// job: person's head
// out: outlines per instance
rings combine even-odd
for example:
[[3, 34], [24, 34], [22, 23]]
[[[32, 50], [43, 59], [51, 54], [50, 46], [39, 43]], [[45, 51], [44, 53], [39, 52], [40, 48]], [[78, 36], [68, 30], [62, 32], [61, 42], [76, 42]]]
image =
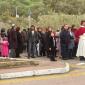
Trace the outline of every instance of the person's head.
[[60, 30], [57, 30], [58, 33]]
[[81, 26], [85, 26], [85, 20], [82, 20], [81, 22]]
[[56, 31], [55, 33], [55, 37], [59, 38], [59, 34], [61, 33]]
[[20, 31], [20, 27], [18, 27], [17, 26], [16, 31]]
[[52, 27], [48, 27], [48, 30], [51, 32], [52, 31]]
[[35, 31], [35, 26], [33, 24], [31, 27], [32, 32], [33, 31]]
[[1, 30], [1, 37], [4, 37], [6, 34], [5, 29], [3, 27]]
[[48, 32], [48, 28], [45, 28], [46, 32]]
[[61, 32], [64, 28], [64, 25], [62, 26], [61, 27]]
[[51, 32], [51, 36], [54, 37], [55, 36], [54, 32]]
[[1, 30], [1, 33], [4, 33], [5, 31], [5, 29], [3, 27]]
[[72, 30], [76, 30], [78, 28], [74, 25], [71, 26]]
[[64, 27], [65, 30], [68, 30], [69, 29], [69, 25], [67, 24], [65, 24]]
[[71, 32], [72, 30], [71, 26], [70, 28], [69, 26], [68, 31]]
[[12, 24], [12, 29], [15, 28], [15, 24]]
[[29, 28], [26, 30], [29, 31], [31, 29]]
[[46, 29], [45, 28], [41, 29], [46, 32]]
[[9, 39], [7, 37], [3, 37], [3, 40], [6, 41]]
[[22, 30], [26, 32], [26, 29], [24, 29]]
[[16, 26], [14, 25], [16, 24], [12, 24], [12, 27]]
[[43, 30], [41, 29], [43, 28], [39, 27], [36, 29], [40, 32]]
[[76, 27], [74, 24], [70, 27], [73, 29]]
[[7, 32], [10, 32], [10, 29], [8, 29]]

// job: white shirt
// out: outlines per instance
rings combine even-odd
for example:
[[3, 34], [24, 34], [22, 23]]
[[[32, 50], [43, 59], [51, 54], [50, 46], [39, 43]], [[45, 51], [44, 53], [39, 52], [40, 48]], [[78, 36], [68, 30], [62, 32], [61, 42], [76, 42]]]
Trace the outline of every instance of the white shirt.
[[34, 31], [32, 31], [32, 35], [34, 35]]

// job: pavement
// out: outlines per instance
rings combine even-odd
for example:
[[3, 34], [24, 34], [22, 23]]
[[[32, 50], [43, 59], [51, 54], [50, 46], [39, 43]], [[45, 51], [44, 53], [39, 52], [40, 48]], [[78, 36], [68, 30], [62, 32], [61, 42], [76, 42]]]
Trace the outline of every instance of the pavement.
[[[13, 78], [26, 77], [39, 76], [53, 74], [57, 74], [66, 73], [70, 71], [70, 69], [69, 64], [64, 62], [64, 61], [59, 60], [54, 62], [51, 61], [47, 58], [46, 57], [44, 58], [40, 57], [42, 58], [39, 58], [29, 59], [31, 62], [31, 60], [34, 61], [38, 61], [39, 63], [39, 65], [38, 66], [26, 67], [28, 66], [24, 67], [17, 68], [7, 69], [0, 69], [0, 79], [8, 79]], [[27, 60], [29, 60], [28, 59], [24, 59]]]
[[[61, 63], [65, 62], [68, 63], [69, 63], [70, 67], [71, 68], [69, 72], [60, 74], [47, 75], [41, 76], [36, 76], [28, 77], [20, 78], [10, 79], [0, 80], [0, 85], [85, 85], [85, 61], [80, 62], [79, 59], [68, 60], [64, 60], [63, 62], [63, 60], [59, 60], [59, 58], [57, 62], [50, 62], [49, 59], [45, 58], [36, 58], [35, 60], [41, 61], [40, 60], [42, 59], [42, 62], [46, 62], [44, 61], [51, 63], [56, 64], [60, 62]], [[64, 67], [64, 63], [63, 66], [61, 67]]]

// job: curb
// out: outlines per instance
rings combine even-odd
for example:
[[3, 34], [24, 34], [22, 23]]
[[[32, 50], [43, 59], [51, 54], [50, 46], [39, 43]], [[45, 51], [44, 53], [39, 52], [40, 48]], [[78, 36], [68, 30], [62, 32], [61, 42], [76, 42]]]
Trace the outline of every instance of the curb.
[[26, 77], [39, 76], [46, 75], [55, 74], [59, 74], [66, 73], [70, 71], [70, 67], [68, 63], [64, 63], [67, 65], [63, 68], [47, 69], [40, 70], [26, 71], [22, 72], [8, 73], [0, 74], [0, 80], [3, 79], [8, 79], [15, 78]]

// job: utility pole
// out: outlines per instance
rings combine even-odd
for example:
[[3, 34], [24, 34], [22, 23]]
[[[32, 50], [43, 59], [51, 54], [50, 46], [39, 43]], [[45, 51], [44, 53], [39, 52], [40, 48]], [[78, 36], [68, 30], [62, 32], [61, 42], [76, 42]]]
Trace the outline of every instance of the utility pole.
[[16, 18], [19, 18], [17, 7], [16, 8]]
[[29, 25], [29, 29], [31, 26], [31, 10], [29, 9], [28, 13], [28, 17]]

